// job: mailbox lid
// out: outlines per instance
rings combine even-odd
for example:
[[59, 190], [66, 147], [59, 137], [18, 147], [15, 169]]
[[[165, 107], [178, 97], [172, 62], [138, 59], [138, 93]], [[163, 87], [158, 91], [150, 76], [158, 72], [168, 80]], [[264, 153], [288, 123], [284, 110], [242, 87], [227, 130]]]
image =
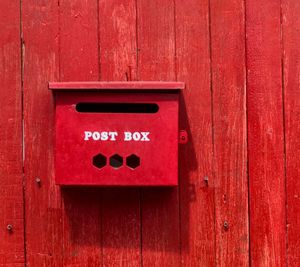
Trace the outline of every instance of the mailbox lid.
[[112, 81], [106, 82], [101, 82], [94, 81], [90, 82], [49, 82], [49, 89], [54, 91], [61, 90], [181, 90], [185, 88], [185, 84], [182, 82], [176, 82], [154, 81], [145, 81], [141, 82], [137, 81], [127, 82]]

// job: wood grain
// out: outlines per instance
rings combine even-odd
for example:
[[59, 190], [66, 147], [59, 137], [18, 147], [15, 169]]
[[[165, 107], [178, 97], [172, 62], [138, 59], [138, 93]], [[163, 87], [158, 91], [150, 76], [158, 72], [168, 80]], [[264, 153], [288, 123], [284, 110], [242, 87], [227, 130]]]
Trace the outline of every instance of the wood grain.
[[69, 0], [60, 0], [59, 13], [60, 43], [60, 81], [97, 81], [99, 77], [98, 46], [98, 0], [89, 0], [83, 1], [77, 0], [73, 1]]
[[[79, 1], [64, 0], [60, 2], [59, 11], [60, 33], [60, 81], [96, 81], [99, 77], [98, 48], [98, 23], [97, 0]], [[64, 266], [98, 266], [102, 263], [101, 216], [101, 193], [100, 189], [67, 188], [62, 190], [63, 210], [63, 238]]]
[[[25, 156], [24, 168], [25, 174], [25, 192], [26, 232], [27, 266], [61, 266], [63, 257], [61, 244], [62, 240], [61, 200], [59, 188], [54, 184], [53, 169], [53, 140], [54, 130], [53, 125], [54, 107], [51, 94], [48, 90], [48, 80], [58, 80], [59, 71], [58, 44], [58, 7], [57, 2], [51, 1], [46, 2], [44, 1], [38, 2], [30, 0], [22, 3], [22, 29], [24, 41], [23, 49], [24, 57], [24, 124], [25, 130], [24, 134]], [[37, 178], [41, 180], [40, 186], [36, 181]]]
[[[137, 57], [136, 32], [136, 2], [133, 0], [126, 1], [116, 0], [110, 1], [100, 0], [99, 5], [99, 26], [100, 48], [100, 58], [101, 80], [106, 81], [130, 81], [136, 79]], [[141, 266], [141, 255], [140, 202], [140, 194], [139, 189], [117, 188], [103, 190], [103, 228], [102, 232], [103, 240], [103, 266]]]
[[215, 189], [215, 212], [216, 220], [215, 224], [216, 240], [216, 266], [249, 266], [249, 242], [248, 219], [248, 191], [247, 168], [247, 139], [246, 116], [246, 81], [245, 58], [245, 15], [243, 2], [234, 0], [225, 2], [212, 0], [210, 8], [211, 21], [212, 84], [213, 98], [214, 155]]
[[[25, 1], [0, 1], [0, 80], [2, 85], [0, 103], [1, 110], [0, 153], [0, 266], [61, 266], [299, 266], [300, 249], [299, 160], [300, 110], [299, 89], [300, 5], [297, 0], [254, 1], [223, 1], [111, 0], [78, 0], [40, 1], [29, 0]], [[99, 81], [151, 81], [143, 86], [149, 89], [152, 81], [181, 81], [187, 84], [180, 101], [180, 127], [188, 131], [189, 143], [180, 146], [179, 161], [180, 184], [178, 188], [60, 188], [54, 184], [53, 144], [54, 136], [54, 104], [52, 94], [48, 89], [48, 81], [64, 82], [89, 81], [88, 88], [92, 88]], [[24, 168], [22, 173], [22, 134], [24, 139]], [[6, 228], [8, 223], [14, 226], [10, 234]], [[21, 80], [23, 70], [23, 104]], [[23, 200], [23, 178], [26, 193]], [[22, 133], [22, 104], [24, 128]]]
[[214, 266], [215, 259], [214, 204], [214, 179], [212, 171], [213, 167], [212, 124], [212, 117], [210, 61], [210, 47], [209, 18], [208, 14], [209, 8], [209, 1], [183, 1], [176, 1], [176, 37], [177, 71], [177, 80], [186, 82], [186, 87], [183, 93], [180, 104], [180, 129], [185, 129], [188, 131], [189, 141], [186, 145], [180, 145], [179, 153], [180, 185], [180, 205], [181, 245], [181, 260], [182, 266]]
[[[22, 103], [21, 80], [21, 66], [20, 33], [20, 11], [20, 3], [16, 1], [12, 2], [6, 1], [0, 1], [0, 76], [1, 90], [0, 105], [1, 109], [0, 118], [0, 214], [0, 266], [24, 266], [24, 219], [23, 215], [22, 154]], [[11, 233], [6, 229], [9, 224], [13, 227]]]
[[286, 266], [286, 260], [285, 199], [284, 151], [283, 118], [282, 80], [281, 57], [281, 23], [280, 18], [281, 10], [280, 1], [248, 1], [246, 8], [247, 12], [246, 21], [247, 43], [248, 92], [247, 96], [248, 116], [248, 141], [250, 188], [250, 212], [251, 262], [252, 266]]
[[299, 179], [300, 173], [299, 166], [300, 144], [300, 128], [299, 124], [300, 118], [300, 83], [299, 79], [300, 73], [300, 20], [299, 16], [300, 10], [300, 1], [285, 0], [282, 2], [283, 44], [284, 77], [285, 123], [286, 160], [286, 186], [287, 230], [287, 266], [294, 267], [299, 266], [300, 252], [300, 232], [299, 228], [300, 222], [300, 183]]
[[[174, 6], [173, 2], [167, 1], [149, 1], [137, 0], [137, 8], [138, 56], [138, 73], [137, 75], [139, 80], [176, 80], [175, 61], [175, 45]], [[179, 209], [178, 188], [153, 188], [151, 189], [143, 189], [141, 202], [142, 204], [141, 224], [142, 230], [142, 244], [143, 266], [170, 266], [174, 267], [180, 265]]]

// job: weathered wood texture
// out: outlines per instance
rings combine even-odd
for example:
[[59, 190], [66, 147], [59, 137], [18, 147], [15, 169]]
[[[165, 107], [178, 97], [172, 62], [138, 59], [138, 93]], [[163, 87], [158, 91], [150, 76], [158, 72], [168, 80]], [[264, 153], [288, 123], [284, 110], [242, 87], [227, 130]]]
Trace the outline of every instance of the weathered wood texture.
[[[157, 1], [137, 0], [137, 23], [138, 65], [137, 76], [139, 80], [176, 80], [175, 63], [175, 45], [174, 2], [166, 0]], [[141, 213], [142, 240], [141, 247], [143, 256], [142, 261], [144, 266], [180, 266], [179, 216], [178, 188], [166, 188], [162, 189], [156, 188], [151, 189], [141, 189]]]
[[276, 1], [248, 1], [246, 6], [247, 58], [247, 90], [248, 100], [247, 104], [248, 120], [248, 139], [250, 212], [251, 266], [286, 266], [286, 241], [285, 188], [284, 157], [283, 101], [282, 95], [281, 42], [281, 11], [280, 0]]
[[[100, 77], [104, 81], [118, 81], [135, 80], [135, 76], [137, 65], [136, 17], [136, 3], [132, 0], [125, 1], [115, 0], [111, 1], [99, 0], [99, 17]], [[102, 221], [103, 253], [103, 266], [141, 266], [141, 237], [140, 233], [141, 229], [140, 214], [140, 193], [138, 189], [103, 189], [102, 205], [103, 215]]]
[[[215, 258], [215, 243], [214, 190], [213, 163], [212, 122], [211, 81], [209, 18], [208, 14], [209, 10], [209, 1], [176, 1], [175, 11], [176, 39], [176, 62], [177, 80], [186, 82], [186, 88], [183, 92], [180, 104], [180, 128], [187, 129], [190, 139], [187, 145], [180, 145], [179, 153], [180, 171], [180, 194], [181, 257], [182, 266], [214, 266]], [[201, 79], [198, 78], [201, 72]]]
[[[9, 1], [1, 0], [0, 5], [0, 79], [1, 83], [0, 182], [0, 266], [89, 266], [299, 266], [300, 250], [299, 167], [300, 139], [300, 93], [299, 89], [300, 53], [300, 4], [295, 0], [238, 1], [196, 0], [108, 0]], [[54, 184], [53, 144], [54, 138], [54, 109], [53, 96], [48, 90], [48, 81], [181, 81], [187, 84], [180, 100], [180, 127], [188, 131], [189, 143], [179, 147], [179, 186], [174, 188], [60, 188]], [[12, 232], [7, 231], [7, 224], [14, 226]]]
[[[22, 164], [22, 114], [21, 73], [20, 20], [20, 3], [16, 1], [0, 1], [0, 81], [1, 85], [0, 94], [0, 107], [1, 111], [0, 116], [0, 266], [23, 266], [24, 262], [23, 207]], [[7, 226], [12, 225], [12, 231], [8, 231]]]
[[246, 80], [245, 57], [245, 10], [243, 1], [232, 0], [227, 2], [211, 0], [210, 12], [211, 16], [211, 47], [212, 69], [211, 67], [212, 83], [214, 146], [215, 198], [215, 223], [216, 245], [216, 266], [249, 266], [248, 198], [247, 159], [246, 104]]
[[285, 130], [286, 152], [286, 181], [287, 233], [287, 266], [292, 267], [299, 266], [300, 262], [300, 187], [300, 162], [299, 158], [300, 152], [300, 81], [300, 72], [300, 2], [293, 0], [283, 0], [282, 5], [283, 41], [284, 84]]
[[[54, 107], [51, 94], [47, 89], [48, 80], [58, 80], [59, 76], [59, 40], [58, 7], [57, 2], [51, 1], [46, 1], [38, 2], [31, 0], [22, 3], [22, 24], [23, 44], [24, 72], [23, 76], [24, 82], [24, 147], [25, 162], [24, 163], [25, 185], [25, 200], [26, 252], [27, 266], [61, 266], [63, 261], [62, 230], [62, 218], [60, 189], [55, 184], [53, 178], [53, 141], [54, 131], [53, 126], [54, 120]], [[41, 183], [37, 183], [36, 179], [40, 179]]]
[[[79, 81], [96, 81], [99, 77], [98, 50], [98, 19], [97, 0], [80, 1], [82, 0], [70, 1], [61, 0], [59, 4], [59, 60], [60, 64], [59, 81], [72, 81], [74, 76]], [[63, 221], [62, 225], [63, 233], [63, 266], [100, 266], [102, 259], [101, 236], [101, 212], [100, 189], [78, 189], [66, 188], [61, 191], [61, 196], [63, 203]]]

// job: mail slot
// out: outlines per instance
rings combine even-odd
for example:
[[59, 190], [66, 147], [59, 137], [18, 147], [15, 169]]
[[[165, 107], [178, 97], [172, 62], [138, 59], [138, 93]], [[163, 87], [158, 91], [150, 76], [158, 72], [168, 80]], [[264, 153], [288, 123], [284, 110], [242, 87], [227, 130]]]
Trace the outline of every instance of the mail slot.
[[55, 179], [57, 184], [62, 185], [111, 186], [176, 186], [178, 182], [178, 152], [179, 134], [178, 123], [179, 101], [179, 91], [184, 88], [184, 84], [179, 82], [51, 82], [48, 87], [53, 91], [55, 98]]

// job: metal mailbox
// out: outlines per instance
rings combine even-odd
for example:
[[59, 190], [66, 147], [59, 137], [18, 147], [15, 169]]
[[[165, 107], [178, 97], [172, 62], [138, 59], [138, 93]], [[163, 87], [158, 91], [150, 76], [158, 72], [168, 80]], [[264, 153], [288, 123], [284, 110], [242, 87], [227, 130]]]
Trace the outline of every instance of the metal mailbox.
[[55, 93], [55, 175], [56, 183], [60, 185], [125, 186], [174, 186], [178, 184], [178, 153], [179, 133], [178, 125], [179, 91], [184, 88], [184, 84], [179, 82], [60, 82], [49, 83], [49, 88]]

